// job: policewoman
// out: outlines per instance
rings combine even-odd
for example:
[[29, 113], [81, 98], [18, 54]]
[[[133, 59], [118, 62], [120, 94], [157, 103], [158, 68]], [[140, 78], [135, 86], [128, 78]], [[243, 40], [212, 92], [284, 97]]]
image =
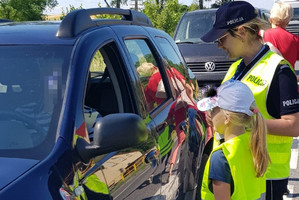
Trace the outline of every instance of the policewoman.
[[292, 139], [299, 135], [299, 103], [297, 89], [297, 82], [295, 73], [291, 66], [285, 59], [271, 51], [268, 46], [262, 43], [259, 33], [260, 29], [265, 29], [266, 23], [257, 17], [257, 13], [254, 7], [246, 1], [234, 1], [223, 5], [217, 10], [215, 22], [212, 29], [205, 34], [201, 39], [205, 42], [218, 42], [218, 47], [226, 51], [228, 55], [231, 59], [238, 59], [230, 67], [223, 81], [231, 79], [235, 80], [239, 80], [246, 84], [252, 91], [258, 108], [266, 121], [268, 130], [267, 141], [267, 146], [271, 161], [266, 173], [267, 185], [266, 198], [270, 200], [282, 200], [287, 186], [287, 180], [290, 173], [290, 169], [289, 165], [291, 153]]

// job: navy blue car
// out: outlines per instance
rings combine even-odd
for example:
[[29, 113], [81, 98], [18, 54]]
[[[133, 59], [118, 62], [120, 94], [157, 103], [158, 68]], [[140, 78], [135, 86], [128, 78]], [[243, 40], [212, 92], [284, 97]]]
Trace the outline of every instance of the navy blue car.
[[[196, 100], [199, 93], [196, 79], [190, 70], [188, 71], [178, 48], [171, 37], [164, 32], [153, 28], [151, 21], [144, 14], [131, 10], [104, 8], [76, 10], [70, 13], [60, 22], [13, 22], [0, 24], [0, 179], [0, 200], [31, 199], [83, 199], [201, 199], [198, 193], [201, 183], [202, 170], [211, 148], [211, 142], [204, 114], [196, 109]], [[101, 14], [116, 14], [123, 17], [119, 19], [101, 19], [91, 16]]]

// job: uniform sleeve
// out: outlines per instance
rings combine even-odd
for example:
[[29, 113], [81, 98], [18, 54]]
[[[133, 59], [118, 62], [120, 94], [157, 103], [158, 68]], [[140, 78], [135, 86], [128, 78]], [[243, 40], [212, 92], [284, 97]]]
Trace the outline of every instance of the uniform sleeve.
[[299, 111], [298, 90], [297, 79], [293, 72], [288, 65], [281, 65], [277, 74], [277, 78], [273, 81], [277, 81], [279, 86], [280, 94], [280, 105], [279, 103], [280, 111], [280, 116], [282, 115], [295, 113]]
[[209, 179], [217, 180], [223, 182], [230, 184], [231, 184], [232, 180], [230, 168], [226, 158], [225, 157], [222, 150], [217, 150], [219, 151], [215, 151], [211, 156], [210, 163], [209, 175]]

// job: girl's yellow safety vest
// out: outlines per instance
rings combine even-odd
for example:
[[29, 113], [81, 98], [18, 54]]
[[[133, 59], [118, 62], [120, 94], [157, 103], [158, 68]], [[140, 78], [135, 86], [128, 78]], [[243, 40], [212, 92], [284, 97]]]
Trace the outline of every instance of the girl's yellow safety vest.
[[[222, 149], [224, 155], [228, 162], [231, 172], [234, 184], [234, 190], [231, 196], [231, 200], [260, 200], [265, 198], [266, 186], [266, 181], [265, 176], [257, 178], [256, 173], [254, 168], [253, 159], [250, 148], [250, 132], [247, 132], [239, 136], [233, 138], [225, 142], [219, 146], [215, 148], [212, 152], [217, 150]], [[209, 158], [205, 168], [202, 185], [201, 192], [201, 198], [204, 200], [214, 200], [214, 196], [208, 187], [211, 181], [209, 178], [210, 158]]]
[[[295, 72], [289, 63], [280, 56], [270, 51], [267, 52], [247, 73], [242, 79], [241, 81], [247, 85], [252, 91], [258, 108], [264, 119], [274, 119], [269, 113], [266, 105], [268, 94], [269, 89], [275, 72], [279, 64], [287, 64], [292, 70], [295, 75]], [[271, 133], [268, 133], [267, 138], [267, 148], [272, 162], [267, 169], [266, 178], [270, 180], [282, 179], [289, 177], [290, 169], [289, 165], [291, 153], [291, 148], [293, 139], [292, 137], [271, 135]], [[232, 77], [241, 61], [240, 59], [232, 64], [227, 73], [223, 81], [224, 82]]]

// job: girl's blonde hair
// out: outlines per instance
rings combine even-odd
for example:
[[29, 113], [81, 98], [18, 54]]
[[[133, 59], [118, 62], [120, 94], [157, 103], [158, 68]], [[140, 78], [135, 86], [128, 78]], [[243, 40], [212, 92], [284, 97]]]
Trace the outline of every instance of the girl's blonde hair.
[[[262, 116], [259, 112], [256, 112], [256, 114], [252, 116], [242, 113], [233, 112], [225, 110], [225, 112], [230, 118], [232, 124], [244, 126], [245, 124], [245, 127], [251, 129], [250, 147], [253, 157], [254, 166], [256, 173], [256, 177], [260, 177], [264, 175], [267, 169], [269, 162], [271, 162], [270, 159], [267, 149], [266, 141], [267, 133], [267, 129], [266, 124], [263, 117]], [[257, 108], [254, 102], [249, 109], [253, 111]]]

